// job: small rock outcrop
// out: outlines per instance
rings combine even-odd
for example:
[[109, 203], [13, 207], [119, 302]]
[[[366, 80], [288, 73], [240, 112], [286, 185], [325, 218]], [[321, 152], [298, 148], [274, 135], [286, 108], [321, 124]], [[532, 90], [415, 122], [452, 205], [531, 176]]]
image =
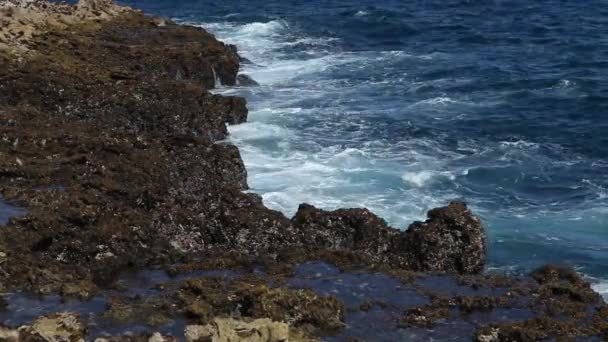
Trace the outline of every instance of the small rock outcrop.
[[410, 225], [402, 241], [404, 247], [409, 268], [416, 271], [441, 271], [465, 274], [482, 272], [486, 259], [485, 232], [479, 219], [470, 212], [464, 203], [458, 202], [452, 202], [449, 206], [428, 211], [428, 219], [424, 222], [418, 222]]
[[291, 331], [289, 325], [285, 323], [273, 321], [269, 319], [259, 319], [247, 321], [228, 318], [215, 318], [212, 322], [206, 325], [190, 325], [185, 328], [185, 338], [187, 342], [200, 342], [204, 341], [225, 342], [281, 342], [285, 341], [304, 342], [314, 341], [314, 339], [307, 338]]
[[343, 209], [329, 212], [318, 209], [306, 204], [301, 205], [292, 222], [307, 239], [306, 244], [309, 248], [353, 251], [364, 259], [376, 262], [383, 262], [414, 271], [432, 271], [468, 274], [480, 272], [484, 266], [486, 257], [485, 242], [485, 231], [479, 219], [470, 212], [464, 203], [454, 201], [449, 206], [428, 211], [428, 221], [414, 223], [404, 232], [387, 226], [386, 222], [366, 209]]

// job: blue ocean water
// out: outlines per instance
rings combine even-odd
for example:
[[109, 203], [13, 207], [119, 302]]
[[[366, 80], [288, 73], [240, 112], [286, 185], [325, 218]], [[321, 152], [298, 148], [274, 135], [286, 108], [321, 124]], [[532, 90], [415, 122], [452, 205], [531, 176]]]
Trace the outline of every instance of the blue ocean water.
[[463, 0], [375, 1], [329, 0], [293, 1], [132, 0], [123, 2], [181, 22], [202, 26], [227, 42], [235, 44], [250, 62], [242, 70], [262, 84], [255, 88], [223, 88], [218, 91], [249, 98], [250, 122], [230, 128], [232, 141], [239, 146], [249, 172], [249, 184], [268, 206], [292, 215], [301, 201], [328, 209], [343, 207], [368, 207], [396, 227], [405, 228], [411, 221], [424, 219], [426, 211], [456, 198], [463, 199], [485, 221], [489, 234], [490, 267], [519, 273], [547, 262], [572, 264], [595, 281], [597, 290], [608, 291], [603, 279], [608, 279], [608, 3], [604, 0], [569, 1], [563, 0]]

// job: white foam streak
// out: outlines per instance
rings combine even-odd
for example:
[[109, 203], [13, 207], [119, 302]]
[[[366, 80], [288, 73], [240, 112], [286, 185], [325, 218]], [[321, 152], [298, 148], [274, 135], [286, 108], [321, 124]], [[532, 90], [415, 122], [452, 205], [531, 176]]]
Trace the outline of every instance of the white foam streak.
[[600, 294], [607, 302], [608, 300], [608, 280], [604, 280], [596, 283], [592, 285], [593, 290]]

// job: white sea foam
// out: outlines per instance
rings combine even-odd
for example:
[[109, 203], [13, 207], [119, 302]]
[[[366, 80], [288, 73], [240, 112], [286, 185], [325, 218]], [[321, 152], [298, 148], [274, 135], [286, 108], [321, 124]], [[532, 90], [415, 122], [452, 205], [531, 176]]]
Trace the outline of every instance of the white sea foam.
[[265, 23], [257, 22], [247, 24], [240, 26], [237, 32], [241, 35], [254, 36], [261, 36], [276, 35], [281, 33], [281, 31], [288, 29], [288, 25], [286, 21], [282, 20], [274, 20]]
[[592, 284], [592, 286], [593, 290], [597, 292], [601, 295], [602, 295], [605, 300], [608, 301], [608, 280], [602, 280]]
[[[404, 173], [401, 177], [404, 182], [411, 184], [418, 187], [422, 187], [428, 185], [433, 179], [442, 178], [451, 180], [455, 180], [456, 176], [452, 172], [446, 171], [432, 171], [425, 170], [421, 171], [413, 172], [408, 172]], [[463, 170], [460, 174], [466, 175], [468, 172], [468, 170]]]
[[522, 140], [512, 142], [508, 141], [502, 141], [500, 142], [500, 146], [507, 148], [517, 148], [521, 149], [532, 148], [538, 148], [539, 146], [537, 143], [529, 142]]
[[250, 141], [254, 140], [284, 137], [290, 133], [288, 129], [276, 125], [263, 123], [261, 122], [254, 121], [236, 125], [229, 126], [229, 130], [232, 136], [234, 141]]
[[407, 172], [401, 177], [404, 181], [414, 185], [420, 187], [424, 186], [430, 180], [434, 177], [433, 173], [428, 171], [422, 171], [420, 172]]

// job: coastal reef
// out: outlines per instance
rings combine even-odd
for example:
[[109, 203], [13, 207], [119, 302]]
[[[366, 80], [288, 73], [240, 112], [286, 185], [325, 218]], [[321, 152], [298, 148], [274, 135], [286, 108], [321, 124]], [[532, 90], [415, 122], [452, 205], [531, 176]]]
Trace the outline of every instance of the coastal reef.
[[[486, 237], [482, 222], [460, 201], [429, 211], [426, 222], [415, 222], [405, 229], [394, 228], [367, 209], [322, 210], [303, 203], [292, 219], [265, 207], [260, 196], [247, 192], [247, 171], [237, 148], [228, 141], [227, 126], [247, 121], [246, 99], [213, 94], [214, 87], [244, 85], [238, 73], [241, 59], [235, 46], [226, 45], [201, 28], [182, 25], [104, 0], [82, 0], [75, 5], [34, 0], [5, 0], [0, 3], [0, 209], [13, 208], [0, 233], [0, 340], [15, 341], [248, 341], [310, 341], [329, 336], [336, 339], [374, 339], [359, 330], [379, 312], [389, 315], [390, 331], [405, 335], [450, 322], [464, 322], [468, 328], [461, 335], [481, 341], [521, 341], [578, 336], [608, 338], [608, 307], [574, 271], [550, 265], [523, 279], [483, 274], [486, 257]], [[367, 293], [345, 296], [341, 287], [327, 292], [327, 286], [346, 286], [338, 278], [347, 276], [347, 283], [394, 284], [386, 293], [401, 288], [390, 300]], [[471, 313], [499, 310], [528, 313], [517, 319], [474, 321]], [[28, 319], [16, 315], [25, 303], [46, 303], [56, 296], [61, 299]], [[156, 275], [142, 283], [128, 280], [149, 271]], [[301, 273], [304, 267], [320, 268], [309, 277]], [[459, 291], [439, 292], [437, 283]]]

